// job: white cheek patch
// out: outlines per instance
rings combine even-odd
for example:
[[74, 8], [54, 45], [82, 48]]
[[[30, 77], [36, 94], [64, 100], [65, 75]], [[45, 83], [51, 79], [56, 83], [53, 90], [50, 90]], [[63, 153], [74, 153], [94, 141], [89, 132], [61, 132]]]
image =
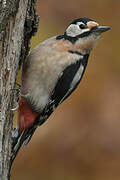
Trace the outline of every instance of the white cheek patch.
[[87, 29], [80, 29], [79, 25], [81, 24], [76, 24], [78, 25], [74, 24], [71, 24], [66, 30], [66, 32], [67, 36], [74, 37], [75, 37], [85, 32], [89, 31], [88, 27]]
[[74, 37], [82, 33], [81, 32], [81, 31], [78, 25], [72, 24], [66, 29], [66, 32], [67, 36]]

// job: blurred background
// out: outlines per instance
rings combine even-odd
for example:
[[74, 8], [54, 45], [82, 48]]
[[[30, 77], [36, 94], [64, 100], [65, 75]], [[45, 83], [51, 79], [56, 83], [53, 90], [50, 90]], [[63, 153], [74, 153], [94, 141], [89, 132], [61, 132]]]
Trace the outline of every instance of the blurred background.
[[12, 180], [73, 180], [120, 180], [120, 47], [119, 43], [120, 39], [120, 0], [102, 0], [98, 1], [94, 0], [59, 0], [61, 1], [53, 0], [37, 0], [37, 10], [40, 17], [40, 23], [38, 32], [32, 40], [31, 49], [37, 45], [40, 42], [52, 36], [63, 33], [68, 24], [75, 18], [84, 17], [88, 17], [94, 19], [102, 25], [106, 25], [111, 26], [111, 31], [104, 33], [100, 39], [95, 49], [93, 50], [89, 59], [89, 63], [83, 79], [76, 91], [63, 103], [56, 110], [45, 124], [38, 128], [29, 144], [21, 149], [14, 163], [11, 174]]

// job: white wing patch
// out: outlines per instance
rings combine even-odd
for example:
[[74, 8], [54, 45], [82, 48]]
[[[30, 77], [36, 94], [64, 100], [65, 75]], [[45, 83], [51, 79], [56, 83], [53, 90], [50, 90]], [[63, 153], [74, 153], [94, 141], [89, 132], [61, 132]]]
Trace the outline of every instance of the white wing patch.
[[70, 93], [78, 82], [80, 81], [82, 74], [84, 70], [84, 66], [81, 64], [79, 69], [76, 74], [75, 77], [74, 77], [69, 90], [68, 91], [62, 99], [59, 104], [61, 104], [63, 101], [68, 95], [69, 93], [70, 95]]
[[80, 79], [84, 70], [84, 66], [81, 64], [79, 69], [76, 74], [71, 84], [70, 89], [71, 91]]

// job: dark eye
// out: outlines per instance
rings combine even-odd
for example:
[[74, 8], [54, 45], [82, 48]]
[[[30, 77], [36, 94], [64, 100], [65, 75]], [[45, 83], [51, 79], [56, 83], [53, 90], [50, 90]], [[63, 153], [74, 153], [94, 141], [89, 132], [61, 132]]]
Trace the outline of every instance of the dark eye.
[[81, 24], [79, 25], [80, 29], [85, 29], [86, 27], [86, 25], [85, 24]]

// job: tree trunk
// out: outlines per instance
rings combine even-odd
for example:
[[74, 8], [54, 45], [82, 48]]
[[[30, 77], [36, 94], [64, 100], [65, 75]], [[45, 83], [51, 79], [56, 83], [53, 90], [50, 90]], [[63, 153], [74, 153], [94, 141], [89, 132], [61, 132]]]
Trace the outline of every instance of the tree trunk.
[[14, 100], [14, 91], [17, 73], [19, 68], [21, 64], [24, 60], [29, 51], [29, 42], [32, 35], [36, 32], [38, 23], [38, 17], [36, 13], [34, 8], [35, 2], [35, 0], [0, 0], [0, 180], [9, 180], [10, 166], [11, 144], [12, 121], [13, 117], [13, 113], [11, 110]]

